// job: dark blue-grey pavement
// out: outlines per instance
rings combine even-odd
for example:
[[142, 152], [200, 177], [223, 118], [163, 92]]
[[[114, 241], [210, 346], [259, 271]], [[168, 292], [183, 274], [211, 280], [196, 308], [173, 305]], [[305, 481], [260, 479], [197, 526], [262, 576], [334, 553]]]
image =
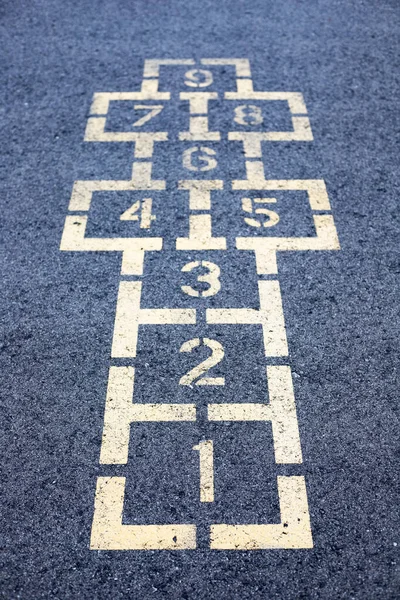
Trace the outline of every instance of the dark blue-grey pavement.
[[[1, 597], [8, 599], [68, 598], [275, 599], [399, 599], [399, 536], [398, 458], [400, 214], [398, 204], [400, 6], [396, 0], [179, 1], [146, 0], [118, 1], [4, 0], [1, 6], [1, 242], [2, 246], [1, 345], [2, 451]], [[269, 179], [319, 178], [326, 182], [341, 245], [341, 251], [279, 253], [278, 263], [295, 389], [314, 542], [313, 550], [209, 551], [206, 544], [206, 515], [189, 483], [195, 454], [191, 449], [204, 432], [163, 426], [138, 427], [130, 451], [153, 462], [139, 461], [135, 479], [127, 484], [126, 523], [140, 513], [150, 522], [193, 522], [200, 511], [199, 549], [193, 551], [105, 552], [88, 550], [97, 475], [124, 474], [123, 468], [99, 467], [99, 454], [120, 264], [119, 254], [60, 252], [59, 246], [73, 182], [78, 179], [126, 179], [130, 176], [132, 144], [90, 144], [82, 141], [93, 92], [139, 90], [145, 58], [186, 58], [241, 57], [250, 59], [255, 89], [301, 91], [305, 97], [315, 142], [264, 144], [264, 163]], [[219, 489], [224, 489], [223, 503], [209, 509], [209, 518], [221, 509], [229, 520], [273, 522], [278, 511], [269, 473], [273, 467], [270, 430], [258, 425], [233, 424], [215, 431], [221, 443], [215, 457]], [[263, 366], [261, 333], [248, 348], [247, 331], [215, 327], [212, 334], [225, 342], [227, 364], [234, 374], [225, 393], [257, 401], [264, 393], [257, 377]], [[141, 347], [139, 365], [155, 364], [155, 371], [137, 380], [139, 400], [177, 394], [172, 384], [181, 372], [171, 353], [171, 335], [177, 348], [185, 339], [180, 331], [157, 336], [150, 330]], [[256, 306], [255, 271], [250, 252], [219, 259], [227, 274], [220, 306]], [[154, 252], [145, 268], [148, 306], [173, 306], [179, 284], [168, 260], [161, 265]], [[159, 178], [183, 178], [177, 152], [156, 154], [154, 170]], [[187, 201], [176, 194], [162, 214], [166, 228], [185, 213]], [[243, 178], [243, 160], [227, 165], [232, 178]], [[224, 218], [235, 219], [216, 204], [216, 233]], [[93, 236], [102, 223], [102, 204], [91, 225]], [[292, 216], [287, 227], [307, 228]], [[176, 451], [176, 435], [190, 442]], [[244, 366], [241, 378], [235, 370], [239, 357]], [[262, 448], [264, 462], [254, 460]], [[180, 267], [191, 258], [180, 256]]]

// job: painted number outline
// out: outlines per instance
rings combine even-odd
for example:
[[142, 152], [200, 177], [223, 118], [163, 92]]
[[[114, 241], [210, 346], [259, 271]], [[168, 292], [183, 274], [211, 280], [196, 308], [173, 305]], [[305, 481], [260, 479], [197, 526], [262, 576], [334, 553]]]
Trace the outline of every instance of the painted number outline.
[[[267, 228], [276, 225], [280, 219], [278, 213], [269, 209], [263, 207], [259, 208], [257, 205], [277, 202], [276, 198], [242, 198], [242, 210], [247, 213], [266, 216], [267, 220], [262, 221], [256, 218], [244, 217], [245, 223], [250, 226], [259, 228], [262, 226]], [[254, 201], [255, 206], [252, 205]]]
[[187, 285], [181, 286], [182, 291], [192, 297], [210, 297], [215, 295], [221, 290], [221, 283], [219, 279], [221, 272], [219, 266], [212, 262], [204, 260], [200, 261], [193, 261], [184, 265], [181, 270], [183, 272], [189, 272], [199, 267], [203, 267], [207, 269], [209, 273], [197, 276], [197, 281], [206, 283], [210, 286], [208, 289], [200, 292]]
[[140, 127], [153, 118], [159, 114], [160, 114], [164, 107], [164, 105], [135, 105], [133, 110], [147, 110], [151, 111], [131, 124], [135, 127]]
[[196, 385], [216, 385], [221, 386], [225, 385], [225, 377], [214, 377], [210, 376], [204, 377], [204, 374], [217, 364], [221, 362], [224, 357], [224, 350], [222, 344], [218, 341], [207, 338], [194, 338], [183, 343], [180, 349], [180, 352], [192, 352], [195, 348], [200, 347], [201, 343], [211, 349], [212, 353], [209, 357], [193, 368], [180, 378], [179, 383], [181, 385], [186, 385], [190, 386], [194, 381]]

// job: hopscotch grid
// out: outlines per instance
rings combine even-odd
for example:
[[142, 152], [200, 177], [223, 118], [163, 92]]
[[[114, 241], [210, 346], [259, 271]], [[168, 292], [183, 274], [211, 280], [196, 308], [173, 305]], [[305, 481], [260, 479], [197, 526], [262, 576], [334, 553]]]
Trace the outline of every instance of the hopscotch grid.
[[[277, 260], [277, 251], [336, 250], [340, 249], [324, 180], [266, 180], [264, 172], [263, 145], [269, 142], [314, 140], [302, 93], [296, 92], [254, 91], [249, 60], [204, 58], [198, 63], [190, 59], [151, 59], [145, 61], [141, 90], [132, 92], [99, 92], [94, 94], [84, 138], [88, 142], [131, 142], [135, 145], [131, 180], [75, 181], [66, 219], [60, 249], [66, 251], [110, 251], [122, 253], [120, 282], [116, 311], [100, 458], [100, 465], [120, 467], [128, 462], [130, 430], [133, 423], [195, 422], [200, 416], [210, 422], [269, 422], [272, 427], [276, 464], [287, 467], [303, 463], [291, 370], [287, 363], [288, 351]], [[231, 247], [254, 252], [259, 292], [259, 308], [205, 308], [203, 320], [199, 308], [146, 308], [141, 306], [142, 280], [146, 252], [161, 252], [164, 246], [163, 237], [89, 238], [84, 235], [93, 192], [98, 191], [137, 190], [149, 195], [149, 190], [168, 190], [165, 181], [152, 178], [154, 145], [171, 141], [169, 132], [116, 132], [104, 131], [111, 101], [171, 101], [171, 92], [159, 92], [160, 68], [187, 66], [185, 83], [190, 90], [179, 93], [179, 100], [189, 104], [189, 128], [173, 137], [174, 143], [187, 142], [194, 144], [183, 151], [182, 161], [189, 174], [194, 171], [212, 171], [217, 165], [217, 152], [207, 144], [221, 141], [221, 132], [209, 131], [208, 114], [209, 104], [219, 98], [219, 93], [205, 90], [213, 81], [213, 67], [234, 67], [236, 74], [236, 91], [225, 91], [224, 100], [287, 102], [292, 118], [293, 131], [261, 132], [234, 131], [223, 133], [223, 139], [243, 145], [247, 179], [231, 181], [231, 190], [306, 190], [317, 233], [314, 237], [299, 238], [238, 236], [235, 240], [213, 236], [212, 225], [213, 191], [229, 187], [223, 180], [189, 178], [178, 182], [177, 189], [187, 191], [189, 206], [188, 236], [176, 239], [176, 251], [224, 251]], [[140, 326], [190, 326], [200, 322], [209, 325], [255, 325], [262, 327], [269, 398], [267, 403], [208, 403], [198, 409], [194, 403], [134, 403], [135, 360]], [[194, 550], [197, 546], [196, 524], [154, 525], [123, 525], [125, 478], [116, 474], [98, 477], [90, 547], [99, 550]], [[281, 516], [281, 522], [273, 524], [210, 524], [210, 549], [215, 550], [245, 550], [311, 548], [313, 544], [304, 476], [290, 474], [277, 476]], [[200, 502], [214, 502], [213, 441], [209, 440], [194, 446], [200, 454]], [[208, 263], [209, 273], [202, 277], [209, 284], [208, 295], [219, 293], [219, 276], [214, 263]], [[205, 377], [205, 368], [196, 384], [224, 385], [224, 378]], [[203, 342], [211, 344], [212, 356], [224, 357], [221, 343], [204, 338]], [[196, 295], [190, 287], [184, 286], [181, 292]], [[191, 349], [202, 342], [194, 340]]]

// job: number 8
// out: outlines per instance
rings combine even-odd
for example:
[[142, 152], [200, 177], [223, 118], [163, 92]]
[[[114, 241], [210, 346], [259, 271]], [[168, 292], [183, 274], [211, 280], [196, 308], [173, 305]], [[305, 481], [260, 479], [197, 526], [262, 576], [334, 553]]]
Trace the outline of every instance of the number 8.
[[239, 105], [234, 110], [235, 114], [234, 121], [235, 122], [240, 125], [259, 125], [263, 122], [263, 118], [261, 110], [259, 106], [253, 105]]

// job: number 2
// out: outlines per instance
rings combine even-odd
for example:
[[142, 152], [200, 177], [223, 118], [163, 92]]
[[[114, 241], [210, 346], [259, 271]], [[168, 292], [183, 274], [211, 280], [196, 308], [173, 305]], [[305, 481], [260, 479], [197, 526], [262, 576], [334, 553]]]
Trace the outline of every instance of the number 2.
[[[213, 353], [209, 357], [180, 378], [179, 383], [181, 385], [191, 385], [194, 381], [196, 385], [216, 385], [220, 386], [225, 385], [225, 377], [212, 377], [210, 376], [204, 377], [204, 374], [214, 366], [221, 362], [224, 356], [224, 350], [222, 345], [218, 341], [207, 338], [203, 338], [204, 345], [211, 349]], [[180, 352], [192, 352], [193, 350], [201, 345], [201, 338], [194, 338], [183, 343], [180, 349]]]

